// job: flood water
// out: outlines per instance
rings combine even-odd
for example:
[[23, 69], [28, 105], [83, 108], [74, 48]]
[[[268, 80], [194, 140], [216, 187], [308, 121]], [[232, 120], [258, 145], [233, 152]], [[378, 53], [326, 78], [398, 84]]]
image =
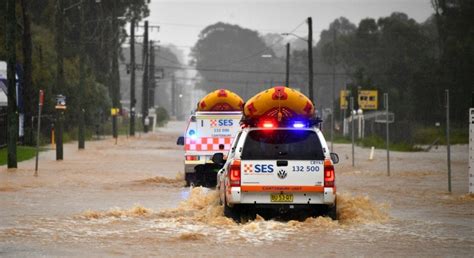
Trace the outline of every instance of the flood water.
[[333, 221], [326, 217], [309, 218], [304, 221], [266, 221], [257, 216], [256, 220], [238, 224], [223, 216], [223, 209], [219, 204], [217, 193], [213, 189], [183, 187], [183, 150], [174, 143], [185, 124], [176, 122], [155, 133], [131, 138], [120, 137], [117, 144], [111, 139], [88, 142], [85, 150], [78, 151], [75, 143], [65, 145], [64, 161], [54, 161], [54, 151], [41, 153], [39, 177], [33, 177], [34, 160], [19, 163], [19, 169], [9, 171], [4, 166], [0, 168], [0, 256], [119, 256], [216, 256], [221, 255], [244, 256], [431, 256], [461, 256], [472, 257], [474, 253], [474, 197], [467, 194], [467, 146], [453, 146], [453, 193], [448, 195], [443, 148], [427, 153], [392, 153], [392, 176], [386, 176], [383, 150], [377, 151], [373, 161], [368, 161], [369, 149], [356, 148], [356, 167], [351, 167], [350, 145], [336, 144], [335, 150], [341, 158], [341, 164], [336, 166], [339, 221]]

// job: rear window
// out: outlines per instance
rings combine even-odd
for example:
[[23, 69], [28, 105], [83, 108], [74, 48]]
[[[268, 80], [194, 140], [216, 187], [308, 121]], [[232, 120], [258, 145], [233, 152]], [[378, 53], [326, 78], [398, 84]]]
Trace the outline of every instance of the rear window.
[[276, 159], [293, 160], [324, 160], [324, 155], [319, 137], [317, 135], [314, 131], [302, 130], [253, 130], [255, 131], [250, 131], [243, 146], [242, 159], [251, 160], [272, 160]]

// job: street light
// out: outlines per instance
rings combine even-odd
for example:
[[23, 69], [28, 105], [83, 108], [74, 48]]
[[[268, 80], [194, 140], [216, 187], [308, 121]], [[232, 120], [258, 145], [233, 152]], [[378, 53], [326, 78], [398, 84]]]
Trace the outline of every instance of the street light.
[[282, 36], [289, 36], [291, 35], [297, 38], [306, 42], [308, 42], [308, 40], [296, 34], [292, 33], [281, 33]]
[[313, 102], [314, 102], [313, 89], [313, 69], [312, 48], [312, 18], [308, 16], [307, 20], [308, 26], [308, 39], [306, 39], [300, 36], [290, 32], [291, 33], [283, 33], [280, 35], [287, 36], [291, 35], [293, 36], [308, 43], [308, 91], [309, 99]]

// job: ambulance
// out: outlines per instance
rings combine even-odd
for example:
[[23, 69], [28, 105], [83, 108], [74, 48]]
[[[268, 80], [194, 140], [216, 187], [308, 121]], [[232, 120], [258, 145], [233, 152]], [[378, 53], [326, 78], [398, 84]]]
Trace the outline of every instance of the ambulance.
[[230, 91], [223, 89], [219, 89], [207, 95], [199, 101], [196, 111], [190, 117], [183, 137], [178, 138], [177, 145], [184, 145], [185, 154], [184, 159], [185, 180], [187, 185], [211, 187], [216, 187], [216, 174], [223, 165], [214, 163], [211, 159], [216, 152], [225, 153], [229, 151], [235, 135], [240, 128], [240, 122], [242, 118], [243, 100], [236, 94]]
[[297, 91], [283, 86], [273, 88], [258, 94], [247, 102], [244, 108], [244, 117], [236, 137], [226, 158], [223, 153], [216, 153], [212, 158], [215, 164], [223, 164], [223, 168], [219, 172], [217, 176], [217, 188], [225, 215], [238, 221], [246, 217], [251, 218], [258, 214], [264, 217], [282, 217], [293, 219], [310, 216], [324, 215], [337, 219], [336, 206], [336, 190], [334, 165], [339, 161], [338, 155], [330, 152], [324, 137], [320, 129], [321, 120], [315, 117], [313, 104], [303, 95]]

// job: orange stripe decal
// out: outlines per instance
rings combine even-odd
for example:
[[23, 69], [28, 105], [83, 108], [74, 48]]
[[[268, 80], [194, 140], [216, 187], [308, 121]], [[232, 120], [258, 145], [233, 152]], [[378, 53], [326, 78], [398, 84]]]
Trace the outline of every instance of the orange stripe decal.
[[241, 187], [241, 191], [244, 192], [278, 192], [282, 191], [297, 192], [324, 192], [324, 187], [322, 186], [269, 186], [247, 185], [242, 185]]

